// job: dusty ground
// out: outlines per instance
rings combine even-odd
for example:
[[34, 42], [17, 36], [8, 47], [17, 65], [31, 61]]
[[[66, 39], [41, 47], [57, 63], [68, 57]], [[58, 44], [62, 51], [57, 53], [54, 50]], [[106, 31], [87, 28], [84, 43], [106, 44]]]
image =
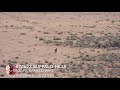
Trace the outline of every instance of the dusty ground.
[[[120, 13], [118, 12], [82, 12], [48, 12], [44, 13], [40, 12], [0, 12], [0, 77], [7, 77], [5, 71], [5, 69], [6, 65], [11, 64], [32, 64], [30, 65], [37, 64], [63, 64], [67, 66], [67, 68], [65, 69], [60, 69], [56, 71], [58, 72], [54, 72], [54, 77], [67, 78], [88, 78], [98, 78], [102, 77], [107, 78], [119, 78], [120, 76]], [[54, 52], [57, 47], [57, 51], [55, 54]]]

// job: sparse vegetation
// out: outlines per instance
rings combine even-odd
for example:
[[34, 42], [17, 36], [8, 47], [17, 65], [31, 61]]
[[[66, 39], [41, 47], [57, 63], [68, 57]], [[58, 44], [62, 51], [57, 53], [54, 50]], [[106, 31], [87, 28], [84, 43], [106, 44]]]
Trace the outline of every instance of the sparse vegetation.
[[40, 41], [44, 41], [46, 39], [42, 38], [39, 38]]
[[[96, 37], [91, 33], [87, 33], [85, 34], [81, 37], [77, 37], [77, 35], [76, 34], [72, 34], [69, 36], [65, 38], [67, 39], [63, 42], [59, 40], [61, 40], [61, 38], [55, 37], [52, 39], [56, 41], [48, 40], [44, 42], [47, 44], [54, 43], [54, 45], [60, 46], [61, 45], [68, 46], [77, 47], [88, 48], [86, 47], [97, 48], [107, 48], [105, 49], [114, 48], [120, 48], [120, 44], [119, 41], [120, 43], [120, 38], [119, 34], [116, 36], [112, 36], [112, 35], [110, 32], [109, 35], [105, 35], [101, 37]], [[44, 40], [42, 37], [40, 40]]]
[[0, 67], [5, 68], [6, 66], [7, 65], [1, 64]]
[[26, 35], [26, 33], [22, 33], [19, 35]]
[[68, 58], [70, 58], [70, 56], [65, 57]]
[[73, 41], [71, 40], [66, 40], [66, 42], [65, 40], [63, 44], [66, 46], [73, 46]]
[[17, 62], [18, 61], [8, 60], [8, 64], [16, 64]]
[[106, 21], [111, 21], [108, 19], [106, 19]]
[[43, 34], [51, 34], [48, 32], [43, 32]]
[[53, 40], [61, 40], [61, 38], [56, 37], [55, 36]]
[[36, 32], [42, 32], [40, 30]]
[[95, 28], [97, 26], [95, 25], [93, 26], [89, 26], [89, 28]]
[[114, 23], [115, 21], [116, 20], [112, 20], [111, 23]]
[[14, 25], [10, 25], [10, 27], [14, 27]]
[[54, 42], [52, 40], [48, 40], [43, 43], [49, 44]]
[[62, 32], [57, 33], [60, 35], [64, 33]]
[[102, 60], [110, 62], [115, 61], [119, 61], [120, 59], [120, 55], [119, 54], [109, 53], [105, 53], [107, 54], [103, 54], [98, 56], [100, 61], [101, 60]]
[[95, 28], [97, 26], [95, 25], [91, 26], [83, 26], [81, 27], [91, 28]]
[[62, 45], [62, 42], [60, 41], [56, 41], [55, 40], [54, 45], [58, 46]]
[[18, 62], [16, 61], [12, 61], [12, 63], [16, 64]]
[[87, 61], [95, 61], [96, 60], [94, 56], [84, 55], [80, 55], [79, 59], [80, 57], [80, 60]]

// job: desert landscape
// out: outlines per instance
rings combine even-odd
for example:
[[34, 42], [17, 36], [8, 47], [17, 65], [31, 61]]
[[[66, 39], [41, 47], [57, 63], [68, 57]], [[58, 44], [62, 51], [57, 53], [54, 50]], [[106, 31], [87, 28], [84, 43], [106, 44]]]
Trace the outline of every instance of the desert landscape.
[[[6, 66], [10, 64], [26, 65], [27, 64], [33, 65], [44, 64], [49, 65], [47, 64], [66, 65], [66, 69], [58, 69], [54, 72], [51, 72], [54, 74], [54, 78], [120, 78], [120, 12], [0, 12], [0, 78], [7, 78], [7, 76], [5, 70]], [[29, 74], [33, 74], [31, 73], [26, 73]]]

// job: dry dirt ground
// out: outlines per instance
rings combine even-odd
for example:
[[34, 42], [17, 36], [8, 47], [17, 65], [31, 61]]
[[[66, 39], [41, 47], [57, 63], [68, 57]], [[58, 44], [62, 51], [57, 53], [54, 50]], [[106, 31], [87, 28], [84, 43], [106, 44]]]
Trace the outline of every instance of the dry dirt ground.
[[[54, 78], [95, 78], [119, 78], [120, 76], [120, 13], [118, 12], [0, 12], [0, 78], [7, 77], [5, 70], [6, 65], [11, 64], [25, 65], [28, 64], [32, 65], [43, 64], [49, 65], [52, 64], [66, 65], [66, 69], [57, 69], [56, 71], [52, 72], [54, 74]], [[57, 48], [57, 52], [55, 54], [55, 52], [56, 47]], [[29, 73], [27, 74], [31, 74], [33, 73]]]

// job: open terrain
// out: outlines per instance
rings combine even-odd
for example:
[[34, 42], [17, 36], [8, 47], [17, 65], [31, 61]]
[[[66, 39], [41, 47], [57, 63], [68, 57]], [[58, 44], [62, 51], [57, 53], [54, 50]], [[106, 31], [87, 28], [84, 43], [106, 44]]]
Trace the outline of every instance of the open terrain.
[[[32, 64], [30, 65], [37, 64], [56, 64], [63, 65], [63, 64], [67, 66], [66, 69], [59, 69], [55, 72], [53, 72], [54, 75], [57, 79], [57, 77], [64, 78], [102, 78], [119, 78], [120, 76], [120, 13], [118, 12], [0, 12], [0, 77], [7, 77], [5, 70], [6, 65], [11, 64]], [[56, 47], [57, 48], [57, 52], [55, 54], [55, 52]]]

